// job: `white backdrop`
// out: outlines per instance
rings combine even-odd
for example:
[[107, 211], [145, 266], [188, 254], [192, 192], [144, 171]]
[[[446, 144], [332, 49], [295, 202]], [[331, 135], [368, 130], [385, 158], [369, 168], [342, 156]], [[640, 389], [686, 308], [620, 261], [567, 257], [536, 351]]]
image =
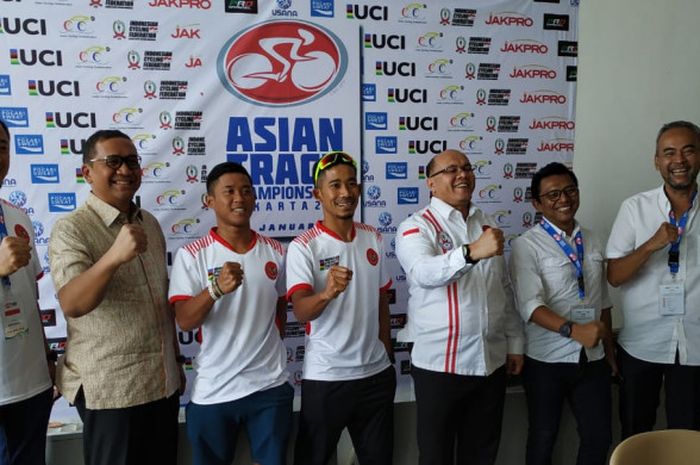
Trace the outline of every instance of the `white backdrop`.
[[[3, 0], [0, 4], [0, 116], [12, 126], [12, 167], [0, 193], [31, 215], [37, 235], [37, 249], [48, 273], [46, 247], [54, 220], [82, 203], [89, 190], [79, 174], [81, 143], [96, 129], [118, 128], [130, 135], [144, 160], [144, 180], [137, 201], [158, 217], [168, 240], [169, 257], [180, 246], [206, 233], [214, 219], [202, 204], [207, 169], [226, 159], [242, 162], [251, 172], [259, 200], [253, 226], [262, 233], [282, 238], [294, 237], [321, 216], [312, 197], [310, 167], [323, 151], [343, 149], [361, 159], [364, 196], [359, 217], [386, 234], [386, 253], [394, 281], [393, 326], [396, 331], [405, 321], [406, 279], [395, 257], [393, 236], [400, 221], [428, 201], [423, 168], [432, 155], [448, 147], [464, 150], [478, 170], [474, 202], [496, 218], [509, 240], [536, 221], [527, 190], [533, 171], [551, 161], [573, 162], [578, 9], [576, 0], [508, 1], [436, 2], [335, 2], [331, 0], [232, 1], [228, 0]], [[65, 341], [65, 328], [48, 274], [40, 283], [42, 312], [52, 345], [60, 350]], [[303, 330], [290, 313], [287, 341], [292, 381], [298, 385], [303, 357]], [[399, 399], [410, 398], [406, 347], [396, 344], [400, 380]], [[193, 333], [179, 333], [184, 354], [196, 358], [197, 346]]]

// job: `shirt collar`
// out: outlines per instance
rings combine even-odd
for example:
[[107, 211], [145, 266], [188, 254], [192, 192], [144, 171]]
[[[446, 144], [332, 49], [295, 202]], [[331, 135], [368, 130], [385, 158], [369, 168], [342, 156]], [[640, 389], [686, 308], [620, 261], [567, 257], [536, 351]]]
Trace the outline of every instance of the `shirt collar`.
[[[436, 210], [442, 217], [446, 218], [451, 219], [451, 215], [457, 215], [464, 220], [461, 212], [444, 201], [434, 196], [430, 199], [430, 206]], [[469, 208], [468, 217], [472, 216], [475, 212], [477, 208], [471, 203]]]
[[91, 192], [86, 202], [86, 204], [94, 210], [106, 226], [110, 226], [115, 223], [120, 224], [134, 223], [141, 222], [143, 218], [141, 209], [132, 202], [129, 214], [126, 214], [99, 198]]
[[577, 236], [576, 235], [580, 230], [580, 225], [577, 220], [576, 222], [575, 220], [575, 226], [570, 237], [565, 231], [561, 229], [548, 219], [547, 218], [543, 216], [543, 219], [545, 219], [557, 233], [566, 239], [573, 237]]

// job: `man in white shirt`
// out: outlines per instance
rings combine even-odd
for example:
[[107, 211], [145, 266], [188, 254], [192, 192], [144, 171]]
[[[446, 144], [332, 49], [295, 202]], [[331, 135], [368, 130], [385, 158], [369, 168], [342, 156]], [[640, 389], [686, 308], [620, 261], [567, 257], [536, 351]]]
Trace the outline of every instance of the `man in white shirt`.
[[572, 171], [561, 163], [550, 163], [534, 174], [531, 184], [532, 204], [542, 215], [542, 221], [512, 242], [510, 269], [518, 308], [526, 326], [525, 361], [523, 379], [528, 406], [529, 424], [526, 458], [526, 465], [547, 465], [551, 463], [564, 401], [568, 401], [577, 422], [580, 441], [576, 465], [605, 465], [611, 441], [611, 364], [614, 368], [614, 350], [610, 333], [611, 318], [603, 254], [603, 242], [591, 231], [580, 226], [575, 218], [579, 205], [578, 180]]
[[253, 462], [264, 465], [283, 465], [286, 461], [287, 441], [291, 425], [293, 390], [287, 382], [286, 354], [276, 322], [286, 322], [286, 310], [284, 268], [284, 247], [277, 241], [259, 234], [250, 229], [250, 219], [255, 207], [255, 194], [249, 174], [241, 164], [226, 162], [213, 167], [207, 178], [207, 204], [216, 214], [216, 226], [205, 236], [179, 249], [171, 273], [169, 299], [174, 305], [177, 324], [184, 330], [201, 329], [201, 349], [194, 361], [196, 373], [191, 400], [186, 409], [188, 434], [192, 447], [194, 465], [229, 465], [234, 459], [237, 432], [243, 427], [247, 429]]
[[613, 226], [606, 249], [609, 284], [620, 288], [624, 323], [619, 336], [618, 363], [622, 380], [620, 410], [623, 437], [650, 430], [654, 427], [662, 380], [665, 388], [667, 423], [668, 428], [700, 429], [700, 225], [697, 220], [697, 177], [700, 166], [700, 129], [695, 124], [685, 121], [674, 121], [663, 126], [657, 136], [654, 163], [663, 180], [663, 186], [631, 196], [623, 202]]
[[[43, 272], [34, 247], [34, 231], [29, 217], [21, 210], [5, 200], [0, 200], [0, 293], [2, 333], [0, 339], [0, 465], [45, 464], [46, 431], [52, 404], [52, 382], [50, 375], [55, 369], [55, 355], [47, 350], [37, 302], [38, 297], [36, 281], [42, 277]], [[0, 119], [0, 185], [8, 174], [10, 163], [10, 135], [7, 125]]]
[[493, 464], [496, 458], [500, 436], [507, 373], [519, 374], [523, 361], [522, 323], [514, 307], [511, 286], [503, 256], [504, 237], [502, 231], [494, 227], [495, 221], [470, 203], [476, 180], [472, 165], [464, 154], [455, 150], [448, 150], [435, 156], [426, 167], [427, 184], [432, 196], [430, 204], [402, 222], [397, 231], [396, 248], [398, 258], [406, 273], [409, 289], [408, 317], [413, 348], [411, 355], [417, 405], [417, 430], [420, 465]]
[[294, 239], [289, 247], [287, 265], [287, 296], [292, 302], [297, 320], [306, 324], [306, 346], [303, 371], [301, 411], [294, 463], [306, 465], [326, 465], [335, 450], [342, 430], [347, 426], [360, 465], [387, 465], [392, 463], [393, 441], [393, 402], [396, 384], [395, 371], [389, 360], [392, 352], [387, 291], [393, 283], [384, 270], [382, 237], [376, 229], [353, 220], [360, 196], [356, 162], [345, 152], [332, 152], [323, 156], [314, 166], [314, 195], [323, 208], [323, 219], [312, 228]]

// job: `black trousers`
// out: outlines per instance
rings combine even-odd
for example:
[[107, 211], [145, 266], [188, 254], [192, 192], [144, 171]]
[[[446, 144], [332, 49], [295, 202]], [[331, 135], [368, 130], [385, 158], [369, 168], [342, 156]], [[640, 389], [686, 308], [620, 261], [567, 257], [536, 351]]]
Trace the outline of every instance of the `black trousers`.
[[85, 407], [85, 399], [81, 388], [75, 401], [75, 405], [83, 422], [83, 449], [85, 465], [177, 465], [178, 425], [179, 395], [177, 392], [169, 397], [137, 406], [115, 409], [101, 409], [93, 410]]
[[0, 406], [0, 465], [45, 465], [46, 433], [53, 402], [53, 388], [50, 388], [28, 399]]
[[396, 386], [395, 367], [391, 366], [381, 372], [368, 378], [346, 381], [326, 381], [302, 380], [302, 395], [299, 428], [295, 449], [295, 465], [326, 465], [336, 449], [342, 430], [347, 427], [360, 465], [391, 465], [393, 452], [393, 403]]
[[489, 376], [467, 376], [424, 370], [413, 366], [410, 371], [414, 380], [417, 410], [417, 434], [420, 465], [492, 465], [496, 459], [500, 439], [505, 397], [506, 379], [505, 368], [501, 367]]
[[580, 441], [576, 465], [605, 465], [612, 439], [611, 426], [611, 374], [609, 365], [605, 359], [591, 362], [569, 363], [545, 363], [526, 357], [523, 373], [523, 382], [527, 400], [529, 424], [526, 458], [526, 465], [550, 465], [552, 452], [557, 438], [563, 405], [567, 400], [576, 420]]
[[621, 377], [620, 400], [620, 416], [623, 439], [632, 435], [652, 430], [656, 421], [656, 411], [659, 404], [660, 390], [663, 381], [665, 392], [665, 403], [668, 429], [687, 429], [700, 430], [700, 367], [694, 366], [680, 365], [677, 359], [674, 364], [663, 364], [649, 362], [635, 358], [618, 346], [618, 365]]

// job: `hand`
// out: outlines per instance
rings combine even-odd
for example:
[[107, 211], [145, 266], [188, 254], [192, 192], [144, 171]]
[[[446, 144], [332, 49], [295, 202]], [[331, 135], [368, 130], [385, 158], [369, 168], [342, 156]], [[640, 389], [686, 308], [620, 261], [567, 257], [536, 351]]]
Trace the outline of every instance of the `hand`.
[[352, 279], [353, 272], [349, 269], [338, 265], [333, 265], [329, 271], [327, 278], [326, 286], [323, 293], [328, 300], [334, 299], [345, 290]]
[[7, 236], [0, 243], [0, 276], [5, 277], [11, 275], [19, 269], [28, 265], [31, 258], [31, 247], [28, 239], [12, 236]]
[[470, 256], [473, 260], [478, 260], [488, 258], [495, 256], [503, 255], [504, 243], [504, 236], [502, 230], [490, 227], [492, 228], [485, 229], [479, 238], [475, 241], [469, 244]]
[[226, 294], [233, 292], [242, 284], [244, 273], [240, 263], [234, 262], [225, 262], [222, 267], [217, 278], [217, 283], [222, 292]]
[[595, 320], [585, 324], [573, 324], [572, 329], [571, 337], [585, 347], [590, 349], [596, 346], [600, 340], [608, 337], [607, 329], [602, 321]]
[[678, 228], [665, 221], [647, 242], [654, 252], [655, 251], [660, 250], [678, 239]]
[[147, 250], [147, 237], [143, 227], [137, 224], [124, 224], [120, 230], [115, 240], [108, 253], [112, 254], [116, 263], [120, 265], [128, 262]]
[[619, 376], [619, 369], [616, 362], [616, 358], [614, 349], [606, 347], [605, 356], [606, 360], [610, 366], [611, 370], [611, 376], [615, 377]]
[[513, 376], [519, 375], [522, 370], [523, 372], [523, 364], [525, 361], [525, 357], [521, 354], [506, 354], [506, 374]]

